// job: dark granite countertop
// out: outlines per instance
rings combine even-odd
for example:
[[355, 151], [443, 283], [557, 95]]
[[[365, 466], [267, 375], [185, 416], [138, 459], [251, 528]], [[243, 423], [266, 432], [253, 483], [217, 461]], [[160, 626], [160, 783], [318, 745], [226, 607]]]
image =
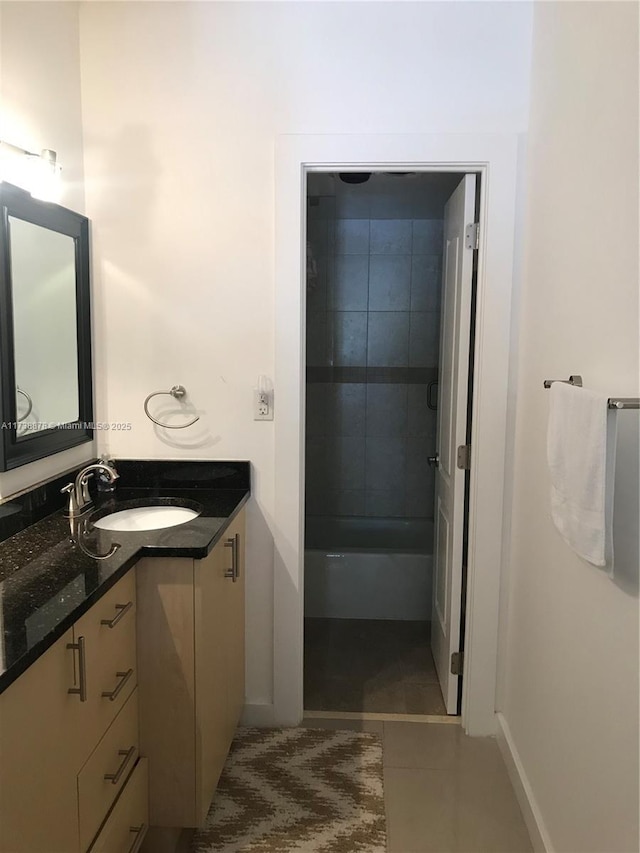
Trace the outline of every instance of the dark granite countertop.
[[[249, 462], [170, 462], [115, 460], [119, 475], [114, 492], [99, 493], [92, 487], [95, 507], [76, 532], [77, 544], [72, 541], [69, 521], [63, 514], [64, 498], [58, 489], [73, 477], [68, 474], [0, 506], [0, 550], [0, 693], [17, 678], [142, 557], [176, 556], [199, 559], [208, 554], [250, 495]], [[198, 510], [199, 516], [185, 523], [164, 529], [132, 532], [98, 530], [91, 522], [109, 513], [130, 507], [154, 505], [186, 506]], [[105, 560], [96, 556], [108, 554], [115, 544], [119, 547]]]

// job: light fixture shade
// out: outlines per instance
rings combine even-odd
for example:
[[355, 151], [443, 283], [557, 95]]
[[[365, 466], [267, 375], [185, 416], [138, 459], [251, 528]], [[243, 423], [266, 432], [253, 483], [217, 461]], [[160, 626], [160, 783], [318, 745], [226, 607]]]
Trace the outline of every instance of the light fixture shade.
[[38, 157], [33, 157], [31, 165], [31, 177], [29, 191], [33, 197], [44, 201], [53, 202], [59, 201], [61, 190], [60, 174], [61, 169], [56, 162], [56, 154], [47, 150], [47, 154], [52, 154], [54, 157], [45, 159], [42, 155]]
[[56, 151], [49, 149], [42, 149], [40, 154], [40, 158], [55, 168], [57, 160], [57, 155]]
[[0, 181], [5, 181], [26, 190], [35, 198], [56, 203], [60, 199], [61, 187], [60, 176], [61, 168], [57, 162], [57, 153], [50, 149], [44, 149], [38, 154], [0, 140]]

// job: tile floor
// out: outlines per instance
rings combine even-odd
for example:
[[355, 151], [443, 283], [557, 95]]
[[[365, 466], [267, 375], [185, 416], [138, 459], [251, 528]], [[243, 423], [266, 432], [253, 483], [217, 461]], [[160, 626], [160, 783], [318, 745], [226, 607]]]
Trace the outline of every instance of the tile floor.
[[304, 707], [308, 710], [440, 715], [446, 713], [430, 649], [430, 622], [306, 618], [305, 622]]
[[491, 738], [471, 738], [466, 736], [459, 725], [449, 724], [306, 718], [302, 724], [314, 727], [347, 728], [378, 732], [383, 739], [384, 791], [387, 820], [387, 853], [529, 853], [533, 849], [504, 764], [495, 740]]

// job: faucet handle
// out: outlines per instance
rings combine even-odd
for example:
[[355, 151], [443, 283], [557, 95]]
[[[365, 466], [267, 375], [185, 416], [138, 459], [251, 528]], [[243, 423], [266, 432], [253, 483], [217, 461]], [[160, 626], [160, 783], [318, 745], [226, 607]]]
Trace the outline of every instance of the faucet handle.
[[91, 502], [91, 497], [89, 491], [88, 480], [93, 476], [93, 472], [88, 472], [82, 479], [81, 483], [82, 485], [82, 495], [83, 505], [86, 505]]
[[60, 492], [62, 494], [69, 493], [69, 501], [66, 513], [68, 517], [75, 517], [78, 513], [78, 506], [75, 491], [75, 484], [70, 482], [61, 489]]

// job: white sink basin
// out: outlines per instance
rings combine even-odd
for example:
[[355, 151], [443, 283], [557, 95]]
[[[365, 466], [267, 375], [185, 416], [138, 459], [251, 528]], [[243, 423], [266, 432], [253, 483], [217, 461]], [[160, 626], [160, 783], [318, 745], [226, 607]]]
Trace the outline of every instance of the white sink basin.
[[185, 507], [167, 506], [151, 506], [149, 507], [139, 507], [122, 510], [105, 516], [92, 523], [97, 528], [106, 530], [123, 531], [143, 531], [166, 528], [186, 523], [199, 515], [197, 511]]

